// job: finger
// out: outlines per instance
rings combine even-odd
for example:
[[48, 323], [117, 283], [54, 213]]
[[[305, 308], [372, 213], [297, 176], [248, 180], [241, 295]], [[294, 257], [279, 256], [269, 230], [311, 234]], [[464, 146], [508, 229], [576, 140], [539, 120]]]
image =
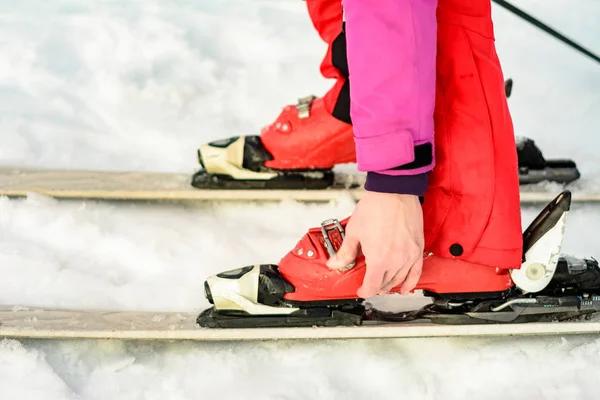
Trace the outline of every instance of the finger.
[[418, 283], [422, 273], [423, 261], [423, 257], [419, 257], [415, 263], [411, 268], [407, 276], [400, 289], [400, 293], [404, 295], [409, 293], [411, 291], [416, 287]]
[[391, 270], [387, 270], [384, 274], [382, 281], [381, 288], [378, 292], [378, 295], [383, 295], [387, 293], [384, 290], [386, 284], [390, 282], [394, 277], [397, 272], [398, 271]]
[[396, 262], [396, 266], [400, 266], [388, 271], [389, 273], [384, 278], [379, 294], [382, 295], [386, 294], [394, 287], [403, 281], [408, 273], [409, 269], [413, 262], [413, 260], [406, 257], [402, 257], [398, 255], [394, 260]]
[[379, 293], [381, 295], [389, 293], [393, 288], [399, 285], [404, 282], [406, 278], [410, 271], [410, 268], [404, 266], [393, 275], [392, 279], [388, 281], [384, 280], [384, 284], [382, 288]]
[[397, 272], [398, 271], [391, 270], [387, 270], [384, 274], [382, 281], [382, 287], [385, 287], [386, 283], [390, 282], [394, 277]]
[[359, 242], [358, 238], [351, 236], [346, 236], [342, 242], [342, 244], [336, 254], [330, 258], [327, 262], [327, 266], [332, 269], [338, 269], [343, 268], [354, 262], [358, 254]]
[[362, 298], [367, 298], [376, 295], [379, 291], [383, 283], [383, 278], [386, 271], [382, 264], [369, 265], [367, 261], [367, 266], [365, 275], [362, 286], [357, 290], [357, 295]]

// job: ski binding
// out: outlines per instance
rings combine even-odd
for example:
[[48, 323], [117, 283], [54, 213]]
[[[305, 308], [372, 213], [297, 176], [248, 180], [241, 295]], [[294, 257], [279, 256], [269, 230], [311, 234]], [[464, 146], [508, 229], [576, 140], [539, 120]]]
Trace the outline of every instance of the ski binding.
[[[596, 260], [592, 258], [580, 258], [560, 254], [566, 221], [571, 202], [571, 192], [564, 191], [546, 206], [523, 233], [523, 261], [520, 269], [509, 271], [513, 284], [509, 289], [501, 292], [466, 293], [444, 293], [422, 292], [433, 301], [420, 309], [399, 313], [385, 312], [378, 310], [361, 298], [321, 298], [308, 301], [293, 300], [289, 298], [298, 289], [281, 275], [277, 265], [272, 264], [248, 266], [218, 274], [207, 279], [204, 285], [205, 297], [214, 306], [199, 313], [196, 321], [201, 327], [219, 328], [341, 326], [376, 325], [424, 320], [428, 320], [435, 324], [488, 324], [556, 321], [591, 315], [600, 310], [600, 269]], [[326, 231], [321, 245], [326, 249], [328, 239], [339, 246], [343, 237], [343, 229], [339, 225], [334, 229]]]

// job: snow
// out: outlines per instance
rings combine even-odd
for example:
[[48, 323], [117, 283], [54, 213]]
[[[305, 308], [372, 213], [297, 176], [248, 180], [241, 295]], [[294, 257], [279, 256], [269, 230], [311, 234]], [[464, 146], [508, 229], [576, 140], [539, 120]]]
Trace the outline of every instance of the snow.
[[350, 343], [341, 341], [323, 342], [229, 344], [225, 346], [210, 344], [164, 343], [159, 344], [103, 341], [78, 343], [66, 342], [51, 343], [6, 341], [0, 344], [0, 372], [3, 379], [10, 378], [10, 385], [2, 385], [0, 392], [10, 394], [10, 398], [45, 399], [238, 399], [395, 399], [399, 398], [460, 400], [467, 397], [491, 399], [588, 399], [595, 398], [600, 344], [596, 338], [576, 338], [520, 339], [518, 343], [510, 339], [466, 339], [444, 340], [433, 339], [389, 340], [363, 340]]
[[[216, 2], [80, 2], [61, 0], [50, 2], [0, 2], [0, 165], [193, 172], [196, 167], [195, 148], [206, 141], [244, 133], [255, 133], [278, 113], [282, 106], [310, 93], [320, 94], [330, 86], [317, 70], [325, 49], [307, 18], [303, 1], [223, 0]], [[380, 399], [404, 397], [414, 399], [514, 398], [595, 399], [600, 359], [600, 343], [597, 337], [547, 337], [511, 339], [452, 339], [242, 343], [141, 343], [114, 341], [0, 341], [0, 398], [31, 399], [196, 399], [213, 398], [308, 399]], [[201, 285], [208, 274], [249, 264], [277, 262], [307, 229], [329, 217], [345, 218], [353, 208], [350, 200], [333, 205], [310, 206], [292, 203], [273, 205], [197, 205], [181, 206], [61, 201], [35, 195], [25, 200], [0, 199], [0, 303], [71, 307], [102, 307], [143, 310], [199, 310], [208, 306]], [[570, 157], [577, 161], [585, 178], [575, 187], [588, 191], [600, 187], [600, 168], [594, 159], [600, 122], [600, 77], [598, 65], [501, 9], [494, 7], [498, 51], [507, 77], [516, 82], [509, 103], [518, 135], [532, 137], [548, 157]], [[600, 5], [596, 1], [534, 0], [515, 3], [599, 54], [598, 44]], [[600, 209], [577, 204], [569, 215], [564, 250], [582, 256], [598, 256], [595, 228], [600, 225]], [[527, 207], [522, 222], [527, 225], [540, 209]]]

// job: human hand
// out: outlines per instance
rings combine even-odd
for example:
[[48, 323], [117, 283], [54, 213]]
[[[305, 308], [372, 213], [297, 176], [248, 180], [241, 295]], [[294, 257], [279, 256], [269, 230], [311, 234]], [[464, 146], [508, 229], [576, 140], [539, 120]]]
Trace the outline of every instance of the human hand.
[[367, 192], [357, 205], [346, 226], [344, 240], [336, 255], [328, 260], [327, 267], [340, 270], [354, 261], [360, 245], [366, 261], [366, 271], [362, 286], [357, 291], [358, 297], [365, 298], [378, 294], [386, 294], [394, 287], [402, 284], [400, 292], [407, 295], [417, 284], [422, 273], [424, 240], [422, 207], [417, 196], [374, 192]]

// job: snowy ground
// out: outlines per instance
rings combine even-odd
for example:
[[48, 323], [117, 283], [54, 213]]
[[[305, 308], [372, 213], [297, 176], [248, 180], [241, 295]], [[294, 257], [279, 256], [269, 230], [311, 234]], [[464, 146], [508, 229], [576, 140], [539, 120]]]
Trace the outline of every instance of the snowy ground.
[[[283, 105], [310, 93], [321, 94], [328, 86], [317, 70], [325, 48], [313, 30], [301, 0], [229, 0], [167, 3], [154, 1], [106, 2], [32, 1], [0, 3], [0, 165], [18, 165], [81, 168], [193, 171], [196, 167], [195, 146], [206, 141], [242, 133], [253, 133], [277, 114]], [[466, 397], [492, 399], [596, 399], [600, 365], [600, 341], [593, 337], [508, 340], [434, 340], [220, 344], [85, 342], [0, 341], [0, 398], [22, 399], [272, 399], [387, 399], [462, 399]], [[266, 206], [220, 205], [185, 207], [63, 202], [37, 197], [23, 200], [0, 199], [0, 302], [50, 306], [173, 310], [206, 308], [201, 285], [207, 274], [252, 263], [277, 261], [309, 227], [328, 217], [345, 217], [353, 209], [350, 202], [329, 206], [286, 204]], [[595, 160], [600, 124], [600, 67], [499, 8], [494, 10], [498, 49], [506, 74], [516, 81], [510, 104], [518, 134], [534, 138], [548, 157], [568, 157], [576, 159], [585, 178], [580, 185], [586, 190], [600, 185], [600, 165]], [[532, 0], [515, 3], [598, 53], [600, 5], [597, 1]], [[570, 216], [564, 251], [600, 257], [596, 228], [600, 225], [600, 208], [577, 206]], [[533, 218], [538, 209], [524, 209], [524, 225]]]

